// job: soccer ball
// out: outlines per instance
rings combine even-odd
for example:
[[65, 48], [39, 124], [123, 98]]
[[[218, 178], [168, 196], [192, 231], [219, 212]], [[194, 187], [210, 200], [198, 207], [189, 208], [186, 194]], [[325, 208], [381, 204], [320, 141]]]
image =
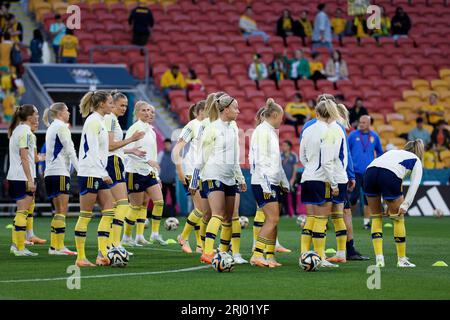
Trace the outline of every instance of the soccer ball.
[[300, 267], [305, 271], [315, 271], [319, 269], [321, 263], [321, 259], [319, 255], [315, 252], [313, 251], [309, 251], [304, 253], [300, 256], [299, 263]]
[[240, 224], [242, 229], [246, 229], [247, 228], [249, 224], [249, 220], [248, 217], [244, 216], [241, 216], [239, 219]]
[[113, 247], [109, 249], [107, 253], [107, 257], [110, 261], [110, 265], [114, 267], [126, 267], [129, 261], [129, 255], [127, 251], [123, 248], [117, 247]]
[[305, 224], [306, 220], [306, 216], [304, 215], [299, 215], [296, 220], [297, 225], [301, 227], [299, 228], [303, 228]]
[[171, 231], [173, 231], [177, 229], [179, 225], [179, 223], [178, 219], [174, 217], [170, 217], [165, 220], [165, 224], [164, 225], [166, 230]]
[[230, 272], [233, 270], [235, 262], [233, 258], [229, 253], [223, 252], [218, 252], [214, 257], [212, 260], [212, 265], [214, 269], [218, 272]]
[[436, 208], [435, 210], [434, 208], [433, 215], [434, 217], [438, 218], [442, 218], [444, 214], [443, 210], [438, 208]]

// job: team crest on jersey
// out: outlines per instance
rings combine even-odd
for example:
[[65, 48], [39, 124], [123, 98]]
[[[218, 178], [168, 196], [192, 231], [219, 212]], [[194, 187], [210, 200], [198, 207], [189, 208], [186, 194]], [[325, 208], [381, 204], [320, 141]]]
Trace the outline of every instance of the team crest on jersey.
[[373, 143], [374, 143], [374, 138], [372, 135], [370, 138], [370, 142]]
[[221, 181], [215, 181], [215, 184], [217, 188], [220, 188], [221, 183], [219, 182]]
[[276, 196], [276, 192], [277, 191], [273, 190], [271, 192], [272, 197], [275, 198]]
[[99, 182], [97, 181], [95, 181], [94, 186], [94, 187], [96, 191], [99, 187]]
[[138, 190], [139, 188], [139, 184], [136, 183], [134, 186], [135, 190]]

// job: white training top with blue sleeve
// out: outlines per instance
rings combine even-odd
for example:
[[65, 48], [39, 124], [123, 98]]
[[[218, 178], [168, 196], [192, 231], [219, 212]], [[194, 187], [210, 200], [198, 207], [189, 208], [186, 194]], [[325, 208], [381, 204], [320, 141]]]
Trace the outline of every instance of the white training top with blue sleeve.
[[180, 134], [179, 139], [187, 143], [189, 148], [183, 158], [182, 164], [185, 175], [192, 176], [194, 169], [195, 157], [198, 152], [200, 139], [199, 132], [202, 126], [202, 122], [197, 119], [193, 119], [184, 127]]
[[334, 161], [334, 166], [336, 182], [339, 184], [345, 184], [349, 181], [347, 169], [349, 164], [349, 159], [347, 139], [344, 131], [341, 125], [334, 121], [333, 123], [329, 124], [329, 128], [336, 130], [336, 134], [340, 133], [339, 137], [336, 137], [339, 149], [338, 157]]
[[20, 148], [28, 149], [28, 158], [30, 169], [31, 177], [36, 179], [36, 165], [35, 160], [36, 138], [32, 132], [30, 126], [22, 123], [17, 126], [13, 131], [11, 136], [9, 139], [9, 169], [7, 175], [7, 180], [18, 181], [28, 181], [24, 171], [20, 155]]
[[392, 150], [387, 152], [375, 159], [369, 164], [368, 168], [375, 167], [387, 169], [395, 174], [399, 178], [403, 180], [410, 172], [411, 176], [411, 181], [410, 186], [403, 202], [400, 207], [406, 211], [411, 205], [421, 181], [423, 172], [422, 163], [420, 159], [413, 153], [403, 150]]
[[[113, 137], [114, 141], [122, 141], [124, 137], [124, 134], [117, 117], [114, 113], [112, 113], [104, 116], [105, 124], [107, 131], [113, 133]], [[111, 151], [109, 151], [108, 155], [111, 156], [115, 155], [119, 157], [123, 162], [124, 158], [124, 147], [122, 147]]]

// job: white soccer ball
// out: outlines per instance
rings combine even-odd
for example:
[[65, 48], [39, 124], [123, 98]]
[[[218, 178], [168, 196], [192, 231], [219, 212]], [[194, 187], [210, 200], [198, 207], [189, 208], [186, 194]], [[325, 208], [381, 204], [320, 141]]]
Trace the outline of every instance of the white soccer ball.
[[299, 264], [301, 268], [305, 271], [309, 272], [318, 270], [320, 266], [321, 262], [321, 258], [320, 257], [316, 252], [312, 251], [307, 251], [302, 254], [299, 259]]
[[443, 217], [444, 213], [442, 209], [436, 208], [435, 210], [434, 208], [433, 215], [434, 217], [439, 218]]
[[166, 219], [164, 225], [165, 229], [169, 231], [173, 231], [177, 229], [179, 227], [179, 223], [178, 219], [174, 217], [171, 217]]
[[233, 270], [235, 263], [234, 258], [229, 253], [225, 252], [218, 252], [214, 257], [212, 260], [212, 265], [214, 269], [218, 272], [230, 272]]
[[107, 257], [110, 261], [110, 265], [113, 267], [126, 267], [129, 261], [129, 255], [127, 251], [123, 248], [117, 247], [113, 247], [109, 249], [107, 253]]
[[244, 216], [241, 216], [239, 219], [240, 224], [242, 229], [246, 229], [249, 225], [249, 221], [248, 217]]
[[299, 228], [303, 228], [306, 222], [306, 215], [299, 215], [296, 220], [297, 225], [301, 227]]

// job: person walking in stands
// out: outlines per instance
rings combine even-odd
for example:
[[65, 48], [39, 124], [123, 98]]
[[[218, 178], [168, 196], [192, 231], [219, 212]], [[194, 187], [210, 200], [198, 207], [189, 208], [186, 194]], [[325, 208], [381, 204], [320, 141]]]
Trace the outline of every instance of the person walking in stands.
[[172, 208], [173, 206], [173, 213], [176, 214], [176, 203], [177, 205], [176, 196], [176, 183], [175, 179], [176, 175], [176, 168], [174, 163], [171, 158], [172, 150], [172, 143], [171, 139], [164, 139], [164, 149], [158, 153], [157, 159], [161, 169], [160, 172], [160, 179], [162, 184], [162, 188], [163, 200], [166, 201], [166, 197], [168, 192], [170, 193]]
[[70, 29], [66, 29], [66, 35], [61, 39], [60, 52], [61, 63], [70, 63], [72, 64], [77, 63], [78, 47], [78, 38], [74, 35], [74, 31]]
[[142, 1], [139, 1], [138, 6], [131, 11], [128, 21], [129, 25], [133, 27], [133, 35], [132, 44], [140, 46], [145, 46], [147, 43], [150, 35], [151, 29], [154, 25], [153, 15], [150, 9], [146, 6], [146, 2]]
[[317, 14], [315, 18], [312, 39], [313, 44], [312, 47], [312, 52], [316, 52], [317, 47], [326, 47], [331, 55], [333, 51], [332, 41], [332, 37], [331, 24], [328, 16], [325, 11], [326, 4], [320, 3], [317, 8], [319, 12]]
[[61, 14], [56, 14], [55, 17], [55, 22], [50, 25], [50, 32], [52, 39], [53, 37], [52, 44], [56, 61], [54, 62], [58, 63], [59, 61], [59, 56], [61, 40], [64, 36], [66, 33], [66, 27], [64, 23], [61, 18]]

